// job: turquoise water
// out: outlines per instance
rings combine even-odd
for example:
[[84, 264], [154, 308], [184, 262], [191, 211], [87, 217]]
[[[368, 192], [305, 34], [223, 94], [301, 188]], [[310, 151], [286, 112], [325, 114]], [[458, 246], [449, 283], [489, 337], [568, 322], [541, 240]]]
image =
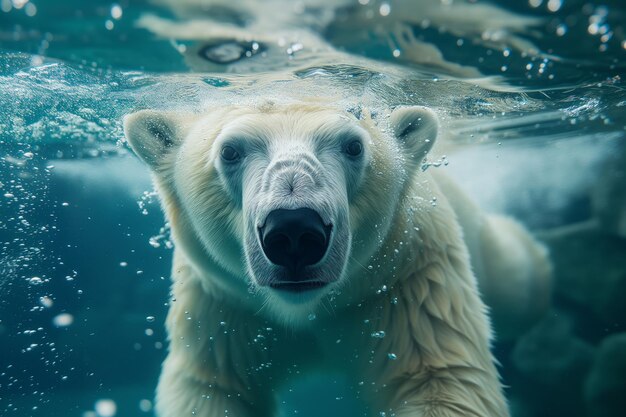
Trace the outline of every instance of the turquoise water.
[[[626, 293], [626, 127], [626, 6], [622, 1], [534, 0], [520, 2], [429, 0], [418, 1], [338, 0], [291, 2], [217, 1], [0, 1], [0, 412], [2, 416], [106, 416], [115, 404], [116, 416], [143, 416], [152, 413], [153, 392], [167, 346], [163, 326], [168, 297], [171, 242], [146, 169], [132, 156], [121, 131], [122, 115], [141, 108], [191, 109], [270, 99], [323, 97], [356, 112], [361, 107], [380, 112], [403, 103], [434, 107], [442, 118], [448, 165], [444, 167], [486, 210], [513, 215], [548, 245], [556, 271], [552, 309], [535, 327], [515, 340], [496, 341], [495, 347], [514, 416], [622, 416], [626, 386], [626, 310], [622, 301]], [[283, 416], [364, 415], [363, 405], [339, 375], [317, 375], [279, 392]]]

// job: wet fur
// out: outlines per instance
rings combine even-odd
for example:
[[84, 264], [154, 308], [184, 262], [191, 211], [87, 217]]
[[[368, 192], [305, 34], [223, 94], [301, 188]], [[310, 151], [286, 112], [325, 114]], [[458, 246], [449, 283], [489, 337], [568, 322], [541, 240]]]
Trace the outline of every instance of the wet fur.
[[[455, 211], [430, 172], [419, 172], [424, 144], [394, 143], [367, 116], [357, 122], [372, 136], [371, 160], [363, 178], [363, 185], [348, 203], [352, 238], [350, 259], [340, 282], [313, 305], [304, 307], [317, 314], [316, 320], [303, 320], [306, 310], [292, 309], [265, 296], [242, 268], [241, 259], [231, 259], [224, 252], [234, 248], [243, 254], [241, 238], [241, 211], [227, 195], [210, 160], [212, 142], [226, 121], [222, 117], [251, 111], [247, 109], [221, 109], [205, 120], [198, 116], [141, 112], [126, 119], [126, 133], [133, 148], [151, 167], [176, 243], [173, 271], [172, 301], [167, 320], [170, 345], [157, 392], [157, 410], [161, 417], [192, 415], [211, 417], [221, 416], [260, 417], [276, 415], [274, 389], [312, 367], [345, 370], [370, 402], [371, 413], [392, 412], [397, 416], [433, 417], [456, 416], [507, 417], [508, 411], [490, 349], [491, 332], [485, 306], [478, 295], [476, 279], [471, 268], [468, 249]], [[159, 160], [152, 160], [153, 141], [145, 124], [165, 122], [180, 139], [173, 149], [165, 149]], [[328, 112], [304, 105], [269, 109], [287, 115], [300, 111]], [[480, 212], [465, 212], [463, 218], [483, 220]], [[437, 120], [427, 119], [419, 132], [426, 133]], [[405, 119], [392, 117], [391, 130]], [[398, 201], [389, 216], [382, 215], [394, 201]], [[382, 330], [387, 334], [382, 338], [372, 337], [372, 333]], [[406, 111], [425, 112], [421, 108]]]

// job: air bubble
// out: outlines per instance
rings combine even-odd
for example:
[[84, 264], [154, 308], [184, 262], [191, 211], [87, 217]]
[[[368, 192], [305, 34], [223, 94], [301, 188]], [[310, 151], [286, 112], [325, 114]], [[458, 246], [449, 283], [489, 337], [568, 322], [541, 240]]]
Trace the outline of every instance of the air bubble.
[[96, 412], [99, 417], [112, 417], [116, 415], [117, 410], [117, 406], [114, 400], [108, 399], [101, 399], [96, 402], [94, 408]]
[[52, 322], [53, 322], [54, 326], [59, 327], [65, 327], [69, 326], [73, 323], [74, 319], [73, 315], [72, 315], [68, 313], [61, 313], [53, 318]]
[[28, 280], [31, 285], [38, 285], [43, 283], [43, 280], [39, 277], [35, 277], [37, 276], [33, 277]]
[[48, 296], [41, 296], [39, 300], [41, 305], [44, 307], [49, 308], [53, 306], [53, 300]]
[[381, 16], [387, 16], [389, 15], [391, 11], [391, 7], [389, 3], [382, 3], [379, 8], [379, 12]]
[[146, 399], [142, 399], [139, 403], [139, 409], [143, 412], [148, 412], [152, 410], [152, 403], [150, 400]]
[[122, 17], [123, 11], [120, 5], [118, 4], [114, 4], [111, 6], [110, 13], [112, 18], [118, 20]]
[[548, 10], [552, 12], [556, 12], [561, 8], [562, 4], [562, 0], [549, 0], [547, 4], [547, 6]]
[[12, 6], [16, 9], [21, 9], [27, 4], [29, 0], [14, 0], [10, 2], [12, 3]]

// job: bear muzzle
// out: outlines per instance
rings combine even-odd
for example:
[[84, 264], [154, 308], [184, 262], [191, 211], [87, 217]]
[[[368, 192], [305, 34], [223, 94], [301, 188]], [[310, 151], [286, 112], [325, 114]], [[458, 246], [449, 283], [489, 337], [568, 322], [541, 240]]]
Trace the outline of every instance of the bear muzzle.
[[329, 246], [332, 229], [332, 225], [326, 225], [319, 214], [314, 210], [307, 208], [299, 208], [297, 209], [276, 209], [269, 213], [263, 226], [258, 230], [263, 252], [271, 263], [285, 268], [286, 272], [279, 281], [271, 282], [270, 286], [275, 289], [298, 292], [321, 288], [329, 282], [307, 279], [305, 268], [317, 264], [324, 258]]

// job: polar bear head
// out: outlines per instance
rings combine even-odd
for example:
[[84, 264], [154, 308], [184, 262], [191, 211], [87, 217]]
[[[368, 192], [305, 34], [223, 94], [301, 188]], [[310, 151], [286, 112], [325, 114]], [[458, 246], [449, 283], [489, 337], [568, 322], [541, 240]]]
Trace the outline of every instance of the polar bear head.
[[272, 310], [292, 319], [309, 315], [325, 295], [337, 290], [346, 282], [358, 280], [370, 258], [384, 244], [407, 183], [417, 173], [437, 134], [437, 119], [431, 110], [421, 107], [400, 107], [376, 124], [365, 110], [359, 116], [325, 105], [303, 103], [286, 105], [229, 106], [197, 114], [143, 110], [125, 117], [125, 134], [135, 153], [150, 166], [172, 228], [174, 240], [181, 253], [199, 272], [207, 286], [216, 285], [230, 291], [241, 291], [245, 299], [260, 299]]

